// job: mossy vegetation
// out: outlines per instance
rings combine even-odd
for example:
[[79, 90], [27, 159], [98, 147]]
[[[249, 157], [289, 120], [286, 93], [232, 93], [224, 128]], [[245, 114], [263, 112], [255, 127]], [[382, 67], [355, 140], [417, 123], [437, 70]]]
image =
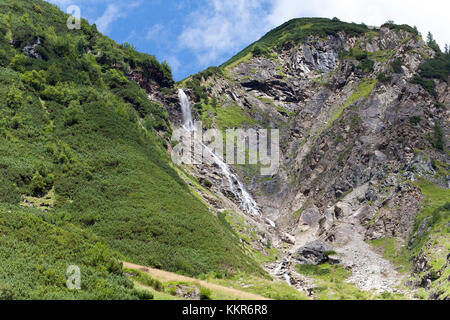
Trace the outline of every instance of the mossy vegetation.
[[203, 126], [208, 128], [212, 127], [216, 127], [224, 132], [226, 129], [241, 128], [247, 125], [257, 125], [260, 123], [254, 119], [247, 111], [237, 105], [233, 104], [229, 105], [218, 105], [214, 106], [212, 103], [208, 104], [204, 102], [201, 105], [201, 117]]
[[412, 264], [409, 258], [409, 252], [405, 243], [399, 239], [394, 237], [390, 238], [383, 238], [375, 240], [369, 241], [376, 249], [380, 250], [384, 258], [394, 263], [398, 272], [404, 273], [408, 272], [411, 268]]
[[412, 248], [414, 248], [412, 252], [414, 257], [421, 250], [424, 244], [432, 234], [437, 235], [444, 235], [450, 231], [448, 224], [450, 220], [449, 208], [450, 190], [445, 188], [440, 187], [422, 178], [415, 183], [420, 189], [425, 197], [425, 198], [422, 204], [423, 208], [419, 213], [416, 219], [413, 229], [413, 234], [417, 231], [422, 223], [426, 222], [429, 227], [425, 233], [414, 241]]
[[373, 90], [378, 80], [367, 79], [358, 84], [357, 85], [352, 95], [347, 99], [345, 103], [334, 110], [332, 115], [329, 121], [328, 120], [327, 128], [330, 128], [336, 120], [340, 118], [344, 110], [348, 108], [360, 100], [366, 100], [370, 94]]
[[[446, 257], [450, 249], [450, 241], [448, 235], [450, 232], [450, 190], [437, 186], [431, 182], [421, 178], [415, 183], [421, 190], [425, 198], [422, 204], [423, 207], [418, 214], [414, 223], [412, 235], [416, 236], [412, 239], [411, 252], [411, 259], [415, 259], [420, 255], [425, 256], [428, 263], [429, 268], [427, 272], [431, 278], [435, 279], [428, 290], [428, 295], [431, 291], [436, 297], [445, 298], [450, 296], [450, 289], [448, 281], [450, 274], [450, 268], [447, 264]], [[424, 273], [415, 276], [423, 277]]]

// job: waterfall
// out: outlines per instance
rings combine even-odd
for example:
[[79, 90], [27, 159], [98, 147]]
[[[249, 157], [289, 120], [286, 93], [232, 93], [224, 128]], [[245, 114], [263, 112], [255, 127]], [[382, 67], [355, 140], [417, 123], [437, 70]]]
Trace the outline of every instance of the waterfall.
[[[233, 194], [239, 201], [241, 207], [246, 213], [257, 216], [261, 216], [261, 213], [255, 201], [249, 193], [247, 192], [239, 178], [233, 173], [228, 165], [208, 147], [201, 141], [199, 141], [205, 151], [213, 157], [215, 163], [221, 170], [224, 175], [227, 179], [231, 190]], [[192, 114], [191, 105], [189, 99], [183, 90], [179, 89], [178, 92], [182, 110], [183, 122], [183, 127], [189, 132], [195, 131], [195, 127], [192, 120]]]
[[178, 94], [182, 109], [183, 123], [184, 128], [189, 131], [191, 131], [191, 132], [195, 130], [194, 127], [192, 119], [192, 115], [191, 106], [188, 98], [184, 91], [182, 89], [178, 89]]

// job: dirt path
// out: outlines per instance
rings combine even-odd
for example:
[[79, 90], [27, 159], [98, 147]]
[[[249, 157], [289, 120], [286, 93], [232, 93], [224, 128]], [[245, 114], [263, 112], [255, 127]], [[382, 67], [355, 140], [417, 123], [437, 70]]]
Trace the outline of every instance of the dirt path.
[[163, 282], [175, 281], [191, 283], [197, 283], [203, 287], [229, 295], [241, 300], [270, 300], [270, 299], [254, 294], [239, 290], [214, 284], [201, 280], [184, 276], [169, 272], [138, 265], [126, 262], [123, 262], [123, 266], [128, 269], [137, 270], [144, 272], [150, 275], [150, 276]]

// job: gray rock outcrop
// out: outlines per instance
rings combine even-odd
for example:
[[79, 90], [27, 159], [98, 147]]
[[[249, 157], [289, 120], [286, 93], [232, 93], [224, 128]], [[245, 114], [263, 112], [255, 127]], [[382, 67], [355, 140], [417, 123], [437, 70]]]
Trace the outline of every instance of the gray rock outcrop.
[[333, 249], [330, 245], [325, 242], [321, 240], [317, 240], [307, 244], [299, 249], [298, 248], [297, 255], [297, 259], [300, 264], [308, 264], [317, 265], [322, 264], [328, 262], [337, 262], [333, 259], [330, 259], [329, 256], [333, 253]]

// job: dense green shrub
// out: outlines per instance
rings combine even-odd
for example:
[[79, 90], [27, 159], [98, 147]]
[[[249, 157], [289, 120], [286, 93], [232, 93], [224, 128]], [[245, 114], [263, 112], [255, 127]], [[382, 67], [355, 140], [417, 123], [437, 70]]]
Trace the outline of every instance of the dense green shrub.
[[10, 63], [9, 59], [9, 55], [4, 51], [6, 50], [0, 49], [0, 66], [4, 67], [6, 66]]
[[[93, 235], [82, 231], [71, 225], [65, 225], [65, 229], [51, 225], [40, 218], [38, 210], [22, 209], [17, 206], [0, 205], [0, 231], [4, 236], [0, 237], [0, 258], [2, 262], [0, 266], [0, 299], [136, 299], [149, 298], [141, 295], [133, 289], [133, 284], [125, 278], [120, 268], [113, 269], [109, 266], [116, 264], [120, 266], [117, 261], [117, 255], [99, 243]], [[81, 272], [81, 290], [69, 290], [66, 286], [67, 276], [66, 272], [69, 265], [75, 265], [79, 267]], [[100, 251], [101, 259], [98, 258]]]
[[14, 300], [18, 297], [17, 296], [14, 290], [11, 285], [0, 283], [0, 300]]
[[387, 76], [386, 74], [382, 73], [377, 76], [377, 80], [382, 83], [388, 83], [392, 80], [392, 76]]
[[12, 59], [10, 63], [10, 67], [15, 70], [20, 72], [24, 72], [25, 70], [25, 66], [27, 62], [27, 57], [20, 53], [17, 53]]
[[199, 290], [200, 300], [211, 300], [211, 295], [212, 293], [210, 289], [202, 287], [201, 286]]
[[124, 58], [120, 50], [119, 46], [114, 43], [113, 41], [106, 38], [101, 38], [96, 44], [93, 50], [99, 54], [95, 56], [97, 61], [100, 65], [104, 65], [105, 67], [110, 66], [116, 65], [123, 66], [124, 64]]
[[172, 79], [172, 71], [170, 65], [165, 61], [164, 60], [161, 64], [161, 67], [160, 67], [165, 78], [170, 79]]
[[1, 176], [4, 173], [2, 172], [0, 176], [0, 203], [15, 204], [19, 203], [21, 200], [21, 198], [19, 190], [16, 186], [6, 179]]
[[392, 67], [395, 73], [402, 73], [403, 71], [402, 66], [402, 62], [400, 58], [398, 58], [394, 60], [392, 64]]
[[450, 211], [450, 202], [446, 202], [446, 203], [444, 206], [440, 207], [433, 211], [431, 221], [430, 219], [430, 223], [431, 225], [435, 225], [437, 224], [446, 217], [446, 216]]
[[202, 79], [205, 80], [216, 75], [221, 76], [219, 75], [223, 75], [223, 70], [219, 67], [208, 67], [208, 68], [196, 74], [191, 76], [191, 80], [199, 84]]
[[265, 48], [258, 44], [257, 44], [253, 47], [252, 52], [253, 56], [256, 57], [266, 57], [270, 56], [270, 51], [266, 48]]
[[450, 70], [450, 54], [447, 52], [443, 53], [438, 50], [434, 58], [426, 61], [420, 66], [418, 74], [415, 75], [411, 82], [414, 83], [419, 84], [436, 99], [438, 98], [438, 94], [436, 90], [436, 84], [433, 79], [449, 82]]
[[421, 117], [417, 116], [413, 116], [409, 118], [410, 123], [414, 124], [415, 125], [419, 124], [421, 121]]
[[23, 95], [21, 90], [20, 90], [14, 85], [13, 84], [10, 88], [6, 98], [6, 102], [9, 107], [13, 109], [19, 109], [22, 104]]
[[153, 293], [150, 292], [145, 290], [135, 290], [136, 294], [140, 300], [152, 300], [154, 297]]
[[374, 61], [366, 58], [361, 61], [359, 66], [357, 67], [360, 69], [366, 72], [370, 72], [369, 73], [374, 71]]
[[207, 88], [201, 85], [200, 80], [198, 77], [193, 77], [193, 78], [185, 83], [186, 87], [192, 89], [196, 97], [198, 97], [198, 100], [202, 100], [208, 103], [209, 96]]
[[400, 25], [395, 24], [393, 21], [389, 21], [384, 24], [380, 27], [385, 27], [390, 29], [393, 30], [399, 31], [401, 30], [406, 31], [416, 36], [419, 36], [419, 32], [417, 28], [418, 27], [412, 27], [406, 24]]
[[441, 52], [441, 50], [438, 44], [433, 37], [433, 36], [430, 31], [427, 36], [427, 42], [428, 46], [434, 50], [437, 54], [440, 54]]
[[31, 181], [31, 185], [32, 193], [33, 196], [42, 197], [48, 190], [51, 186], [53, 182], [53, 181], [52, 177], [45, 178], [41, 175], [39, 171], [36, 171]]
[[368, 53], [364, 51], [356, 53], [355, 57], [358, 61], [362, 61], [367, 59], [368, 57]]
[[432, 143], [435, 148], [439, 150], [444, 150], [444, 137], [442, 128], [438, 120], [435, 120], [434, 133], [433, 139]]
[[118, 88], [122, 86], [127, 84], [128, 80], [124, 75], [117, 70], [115, 69], [110, 69], [112, 70], [107, 70], [104, 77], [105, 77], [106, 83], [108, 83], [111, 88]]
[[411, 83], [420, 85], [431, 95], [435, 98], [439, 97], [438, 96], [438, 94], [436, 90], [436, 83], [432, 80], [427, 80], [423, 79], [420, 75], [415, 75], [411, 81]]
[[42, 70], [38, 72], [36, 70], [32, 70], [32, 71], [25, 72], [25, 73], [21, 75], [21, 80], [24, 84], [28, 85], [32, 88], [38, 92], [39, 92], [44, 89], [44, 86], [46, 82], [45, 74], [46, 73]]
[[65, 126], [72, 126], [79, 123], [81, 120], [82, 122], [83, 114], [83, 110], [78, 100], [74, 100], [70, 102], [69, 107], [65, 110], [64, 117], [64, 122]]
[[442, 81], [448, 82], [450, 73], [450, 53], [438, 53], [435, 58], [427, 61], [420, 66], [420, 71], [419, 73], [421, 77], [431, 79], [438, 79]]
[[134, 270], [127, 270], [128, 273], [131, 273], [136, 280], [146, 286], [151, 287], [155, 290], [157, 291], [161, 291], [165, 288], [164, 287], [161, 281], [158, 280], [153, 278], [149, 275], [143, 272]]

